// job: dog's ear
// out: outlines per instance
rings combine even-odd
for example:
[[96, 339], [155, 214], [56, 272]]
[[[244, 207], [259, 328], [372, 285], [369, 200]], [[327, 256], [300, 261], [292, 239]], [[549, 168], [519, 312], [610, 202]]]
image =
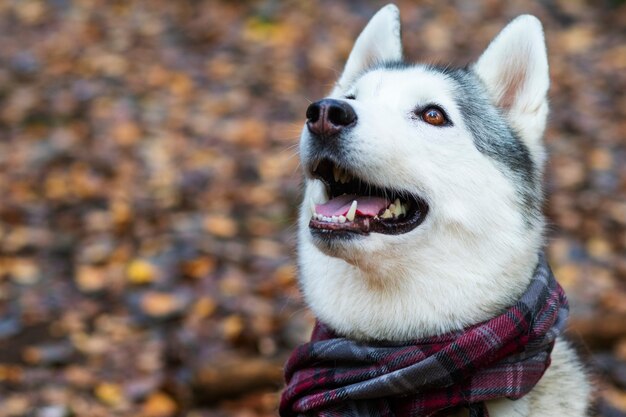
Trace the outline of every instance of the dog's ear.
[[363, 71], [377, 63], [391, 61], [398, 61], [402, 59], [402, 50], [400, 20], [398, 8], [392, 4], [388, 4], [379, 10], [370, 20], [357, 39], [346, 63], [344, 70], [335, 87], [335, 92], [345, 90], [358, 75]]
[[531, 148], [540, 146], [540, 142], [545, 126], [548, 109], [547, 94], [549, 86], [549, 73], [546, 48], [542, 26], [538, 19], [530, 15], [521, 15], [508, 24], [491, 43], [473, 67], [475, 71], [484, 83], [496, 105], [502, 109], [516, 131], [518, 131]]

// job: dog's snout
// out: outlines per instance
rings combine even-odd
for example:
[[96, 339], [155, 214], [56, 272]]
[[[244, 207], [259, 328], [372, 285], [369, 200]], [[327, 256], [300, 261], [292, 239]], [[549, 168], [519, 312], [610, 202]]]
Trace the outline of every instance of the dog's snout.
[[324, 99], [310, 105], [307, 109], [306, 113], [307, 121], [307, 126], [310, 132], [316, 135], [327, 137], [333, 136], [337, 134], [345, 128], [352, 125], [356, 122], [357, 118], [355, 111], [349, 104], [343, 101], [331, 99]]

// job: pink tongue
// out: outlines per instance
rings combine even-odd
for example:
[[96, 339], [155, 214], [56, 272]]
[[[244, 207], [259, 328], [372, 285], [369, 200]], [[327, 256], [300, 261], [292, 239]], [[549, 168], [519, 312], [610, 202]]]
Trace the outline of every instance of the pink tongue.
[[353, 201], [357, 200], [357, 209], [356, 213], [360, 215], [373, 217], [379, 214], [379, 212], [387, 207], [391, 203], [387, 200], [380, 197], [370, 197], [351, 195], [343, 195], [338, 197], [334, 198], [323, 204], [316, 205], [316, 213], [329, 217], [336, 216], [345, 215], [348, 211]]

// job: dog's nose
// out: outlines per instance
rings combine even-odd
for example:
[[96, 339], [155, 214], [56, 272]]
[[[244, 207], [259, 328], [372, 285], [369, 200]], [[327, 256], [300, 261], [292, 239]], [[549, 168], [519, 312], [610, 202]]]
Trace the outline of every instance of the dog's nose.
[[328, 137], [336, 135], [344, 128], [352, 125], [356, 122], [357, 118], [355, 111], [349, 104], [343, 101], [332, 99], [324, 99], [311, 104], [307, 109], [306, 114], [307, 120], [306, 124], [310, 132], [316, 135]]

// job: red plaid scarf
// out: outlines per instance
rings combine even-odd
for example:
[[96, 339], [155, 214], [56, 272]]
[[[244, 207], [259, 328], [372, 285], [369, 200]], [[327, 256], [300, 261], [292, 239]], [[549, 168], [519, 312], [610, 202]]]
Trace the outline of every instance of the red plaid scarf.
[[367, 416], [392, 417], [445, 415], [460, 407], [469, 408], [471, 417], [489, 416], [483, 401], [501, 398], [518, 399], [528, 393], [540, 379], [550, 363], [550, 355], [556, 338], [561, 332], [568, 316], [568, 304], [562, 289], [556, 281], [542, 254], [530, 284], [517, 303], [498, 316], [459, 332], [416, 340], [409, 343], [362, 343], [337, 336], [324, 324], [317, 322], [310, 342], [297, 348], [287, 362], [285, 371], [287, 386], [281, 398], [280, 413], [281, 417], [302, 416], [345, 417]]

